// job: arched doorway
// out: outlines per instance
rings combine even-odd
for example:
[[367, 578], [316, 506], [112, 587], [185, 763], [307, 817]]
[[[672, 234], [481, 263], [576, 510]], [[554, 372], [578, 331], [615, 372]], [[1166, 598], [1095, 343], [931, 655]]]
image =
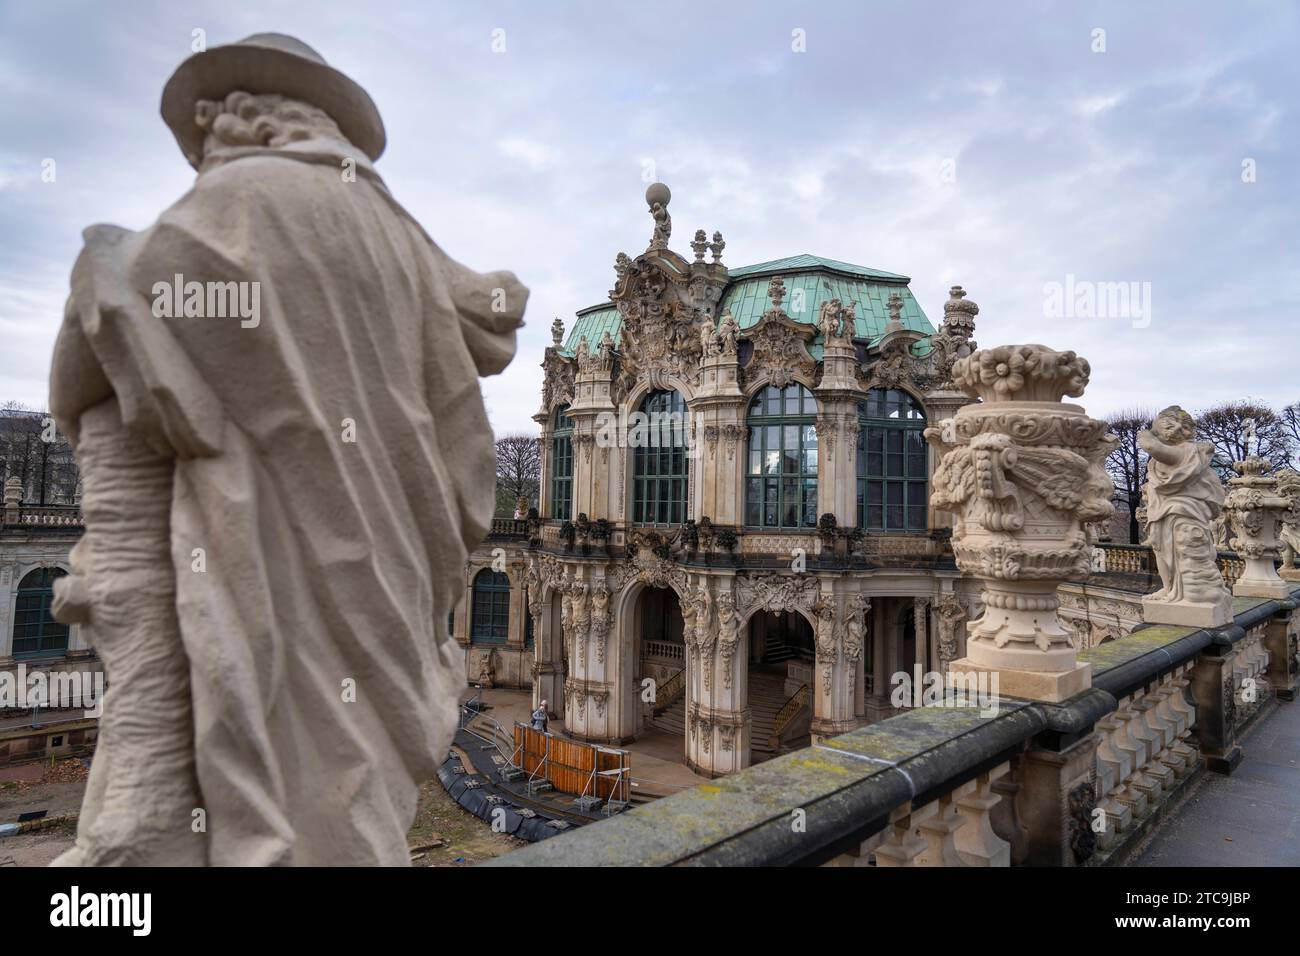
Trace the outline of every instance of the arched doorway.
[[680, 754], [685, 736], [686, 677], [686, 657], [680, 601], [674, 589], [646, 586], [638, 596], [634, 605], [635, 663], [634, 683], [637, 688], [643, 688], [647, 679], [653, 681], [654, 693], [651, 700], [642, 700], [637, 730], [643, 729], [649, 734], [663, 734], [675, 739], [675, 746]]
[[749, 620], [749, 651], [745, 699], [752, 716], [751, 733], [751, 764], [763, 761], [784, 752], [807, 745], [813, 706], [815, 643], [812, 627], [804, 616], [794, 611], [777, 613], [759, 611]]

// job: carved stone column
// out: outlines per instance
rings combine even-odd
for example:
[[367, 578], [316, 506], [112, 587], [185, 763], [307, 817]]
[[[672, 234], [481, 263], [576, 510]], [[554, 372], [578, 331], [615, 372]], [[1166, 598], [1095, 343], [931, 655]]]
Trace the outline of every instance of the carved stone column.
[[1083, 523], [1108, 519], [1114, 509], [1109, 500], [1114, 488], [1102, 465], [1110, 446], [1104, 422], [1089, 418], [1082, 407], [1061, 402], [1062, 396], [1081, 396], [1090, 376], [1089, 363], [1072, 352], [1058, 352], [1040, 345], [1017, 345], [977, 351], [953, 364], [953, 382], [981, 402], [963, 407], [940, 427], [926, 428], [926, 437], [943, 455], [933, 481], [932, 505], [954, 514], [953, 549], [960, 570], [984, 581], [984, 614], [968, 625], [967, 656], [951, 664], [952, 672], [998, 672], [1000, 694], [1051, 701], [1061, 701], [1090, 685], [1090, 667], [1077, 661], [1069, 632], [1057, 618], [1057, 586], [1064, 580], [1089, 573], [1089, 547]]
[[1233, 465], [1239, 476], [1228, 480], [1229, 490], [1224, 505], [1233, 533], [1231, 546], [1245, 562], [1244, 571], [1233, 586], [1233, 595], [1269, 598], [1287, 598], [1292, 585], [1280, 577], [1274, 567], [1275, 560], [1281, 556], [1280, 530], [1289, 506], [1289, 501], [1278, 493], [1276, 476], [1269, 474], [1270, 464], [1262, 458], [1251, 456]]
[[833, 594], [823, 592], [814, 608], [815, 618], [815, 660], [812, 691], [813, 715], [811, 731], [814, 741], [844, 733], [854, 727], [854, 704], [849, 675], [849, 662], [843, 648], [846, 623], [837, 613], [836, 602]]
[[693, 635], [685, 635], [689, 648], [692, 693], [687, 712], [686, 752], [688, 765], [697, 772], [712, 777], [730, 773], [750, 765], [751, 713], [745, 705], [747, 666], [739, 630], [739, 614], [728, 582], [714, 598], [704, 578], [693, 598]]

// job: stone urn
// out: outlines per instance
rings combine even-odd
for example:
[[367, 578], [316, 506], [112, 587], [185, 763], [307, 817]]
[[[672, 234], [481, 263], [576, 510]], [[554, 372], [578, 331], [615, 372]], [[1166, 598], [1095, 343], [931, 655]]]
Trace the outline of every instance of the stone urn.
[[1278, 481], [1267, 461], [1257, 456], [1233, 464], [1238, 476], [1228, 480], [1229, 490], [1223, 505], [1232, 529], [1231, 548], [1244, 560], [1244, 570], [1232, 588], [1234, 596], [1270, 598], [1284, 598], [1290, 595], [1290, 584], [1279, 576], [1273, 563], [1283, 552], [1280, 532], [1291, 503], [1278, 492]]
[[997, 693], [1056, 702], [1090, 686], [1089, 665], [1078, 663], [1069, 630], [1058, 619], [1057, 587], [1062, 581], [1089, 575], [1091, 551], [1086, 524], [1110, 519], [1112, 484], [1102, 464], [1113, 443], [1103, 422], [1090, 418], [1080, 406], [1061, 402], [1062, 396], [1080, 397], [1090, 377], [1089, 362], [1072, 352], [1058, 352], [1041, 345], [1018, 345], [979, 350], [953, 364], [953, 382], [979, 403], [962, 407], [953, 417], [924, 432], [941, 457], [934, 477], [931, 504], [954, 515], [952, 546], [958, 568], [983, 582], [983, 615], [968, 624], [967, 656], [949, 664], [949, 676], [998, 674]]

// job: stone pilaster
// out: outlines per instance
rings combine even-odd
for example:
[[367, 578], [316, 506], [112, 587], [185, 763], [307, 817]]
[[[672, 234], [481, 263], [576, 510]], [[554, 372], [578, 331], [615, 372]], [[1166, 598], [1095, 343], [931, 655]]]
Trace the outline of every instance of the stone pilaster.
[[1264, 644], [1269, 656], [1267, 680], [1281, 701], [1294, 701], [1296, 696], [1297, 673], [1300, 668], [1300, 635], [1296, 632], [1300, 623], [1300, 611], [1289, 609], [1278, 613], [1267, 624], [1264, 636]]
[[1018, 761], [1018, 781], [1021, 785], [1017, 809], [1028, 833], [1026, 864], [1032, 866], [1084, 866], [1095, 853], [1096, 838], [1092, 828], [1093, 812], [1097, 804], [1095, 769], [1098, 738], [1097, 734], [1088, 734], [1058, 750], [1035, 743]]
[[1200, 749], [1209, 770], [1228, 775], [1240, 762], [1242, 755], [1241, 748], [1236, 741], [1236, 706], [1233, 667], [1235, 655], [1232, 645], [1226, 638], [1221, 638], [1216, 645], [1207, 648], [1197, 657], [1191, 676], [1191, 690], [1196, 710], [1196, 722], [1195, 729]]

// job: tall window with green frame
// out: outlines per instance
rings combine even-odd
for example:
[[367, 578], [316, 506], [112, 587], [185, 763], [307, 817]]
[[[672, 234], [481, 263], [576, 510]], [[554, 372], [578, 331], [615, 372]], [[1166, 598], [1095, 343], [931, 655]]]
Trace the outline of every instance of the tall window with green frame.
[[901, 389], [872, 389], [859, 405], [860, 430], [857, 442], [857, 489], [858, 525], [865, 530], [883, 532], [914, 532], [927, 530], [928, 478], [928, 449], [923, 433], [926, 423], [924, 410], [911, 395]]
[[12, 655], [17, 658], [65, 654], [69, 638], [69, 626], [55, 621], [51, 613], [54, 581], [66, 574], [63, 569], [46, 567], [31, 571], [21, 579], [17, 592], [12, 637]]
[[508, 575], [485, 568], [474, 577], [473, 590], [471, 644], [504, 644], [508, 638], [509, 618], [510, 588]]
[[677, 391], [662, 391], [649, 394], [639, 410], [647, 416], [646, 427], [641, 428], [634, 422], [628, 438], [634, 442], [633, 505], [633, 522], [640, 524], [673, 525], [683, 523], [687, 516], [689, 469], [687, 442], [688, 412], [684, 399]]
[[550, 517], [559, 520], [569, 520], [572, 516], [573, 456], [572, 438], [573, 430], [573, 422], [567, 415], [568, 405], [556, 410], [551, 449], [551, 488]]
[[780, 388], [769, 386], [760, 391], [751, 402], [747, 420], [750, 427], [746, 481], [745, 524], [750, 527], [809, 528], [817, 525], [818, 443], [816, 429], [816, 400], [804, 386], [796, 383]]

